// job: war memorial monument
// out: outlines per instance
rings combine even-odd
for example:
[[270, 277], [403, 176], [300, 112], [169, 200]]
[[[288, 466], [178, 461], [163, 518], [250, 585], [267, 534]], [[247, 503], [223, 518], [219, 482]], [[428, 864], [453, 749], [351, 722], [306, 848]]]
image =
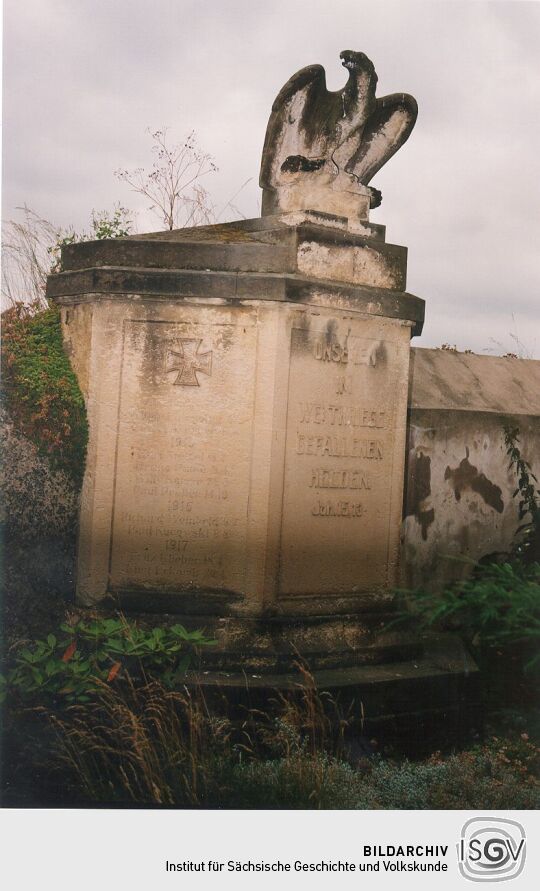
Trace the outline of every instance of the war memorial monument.
[[204, 683], [231, 689], [285, 689], [297, 683], [296, 662], [304, 659], [320, 687], [351, 692], [373, 717], [442, 713], [461, 717], [475, 705], [477, 669], [459, 641], [452, 638], [419, 639], [392, 626], [393, 601], [399, 582], [411, 337], [421, 333], [425, 300], [406, 292], [407, 248], [385, 242], [385, 227], [369, 222], [370, 209], [381, 204], [381, 193], [370, 184], [376, 173], [409, 138], [418, 115], [415, 99], [403, 93], [377, 98], [375, 66], [363, 53], [345, 51], [340, 56], [349, 78], [343, 90], [328, 92], [322, 66], [304, 67], [285, 84], [272, 106], [261, 163], [262, 216], [257, 219], [65, 246], [62, 273], [49, 277], [49, 295], [61, 305], [64, 340], [86, 401], [90, 437], [80, 516], [77, 594], [79, 605], [92, 609], [118, 608], [144, 615], [169, 614], [191, 626], [206, 628], [218, 641], [206, 658]]

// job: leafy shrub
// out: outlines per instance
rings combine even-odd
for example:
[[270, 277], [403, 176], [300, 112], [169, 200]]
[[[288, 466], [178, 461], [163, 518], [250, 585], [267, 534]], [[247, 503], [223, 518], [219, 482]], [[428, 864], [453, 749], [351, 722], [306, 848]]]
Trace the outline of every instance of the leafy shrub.
[[84, 401], [76, 377], [64, 352], [59, 308], [46, 303], [44, 292], [47, 273], [62, 272], [61, 249], [65, 245], [83, 241], [128, 237], [132, 227], [131, 213], [118, 203], [112, 212], [91, 212], [91, 232], [62, 231], [41, 219], [26, 207], [26, 223], [10, 225], [15, 229], [15, 243], [7, 246], [13, 261], [28, 275], [23, 275], [23, 281], [35, 285], [29, 291], [34, 294], [33, 302], [28, 303], [11, 299], [12, 305], [2, 315], [3, 330], [2, 369], [2, 398], [17, 429], [36, 445], [40, 454], [49, 458], [52, 468], [64, 470], [79, 484], [83, 475], [88, 433]]
[[[504, 645], [527, 641], [538, 653], [525, 665], [530, 670], [540, 663], [540, 640], [540, 563], [525, 564], [519, 561], [515, 562], [478, 564], [470, 578], [455, 583], [440, 593], [416, 591], [411, 599], [412, 619], [417, 627], [426, 630], [437, 628], [459, 630], [473, 646]], [[400, 616], [410, 621], [411, 613], [408, 609]]]
[[63, 347], [59, 309], [55, 307], [39, 310], [19, 303], [2, 313], [3, 331], [2, 370], [2, 398], [17, 429], [36, 445], [39, 454], [49, 458], [52, 468], [66, 471], [78, 485], [83, 475], [88, 435], [86, 415], [83, 397]]
[[408, 603], [404, 609], [398, 609], [396, 623], [413, 621], [416, 627], [426, 631], [435, 628], [459, 630], [472, 645], [481, 648], [485, 645], [505, 646], [523, 642], [534, 655], [525, 664], [526, 671], [540, 667], [540, 564], [533, 559], [540, 555], [540, 491], [535, 488], [536, 478], [529, 463], [523, 459], [519, 446], [519, 428], [507, 426], [503, 429], [510, 469], [514, 469], [518, 483], [512, 497], [518, 498], [518, 515], [520, 524], [516, 530], [512, 547], [504, 563], [499, 555], [492, 555], [486, 562], [475, 564], [471, 577], [453, 583], [441, 592], [412, 591], [406, 592]]
[[2, 679], [0, 693], [4, 698], [7, 689], [11, 689], [25, 699], [30, 699], [41, 703], [49, 697], [62, 697], [68, 702], [88, 702], [91, 696], [118, 677], [131, 673], [158, 673], [163, 683], [170, 688], [181, 681], [196, 649], [213, 643], [200, 631], [187, 631], [181, 624], [145, 630], [121, 617], [81, 621], [73, 625], [61, 624], [59, 635], [49, 634], [46, 639], [20, 647], [15, 657], [15, 664]]

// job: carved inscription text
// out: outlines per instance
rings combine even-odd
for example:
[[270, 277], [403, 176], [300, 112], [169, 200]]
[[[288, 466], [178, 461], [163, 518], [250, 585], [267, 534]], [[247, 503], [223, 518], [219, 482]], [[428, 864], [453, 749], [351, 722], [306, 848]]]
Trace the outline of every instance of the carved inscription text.
[[391, 528], [390, 520], [394, 482], [399, 488], [401, 472], [395, 454], [394, 433], [396, 394], [403, 400], [406, 390], [397, 391], [397, 382], [406, 374], [396, 340], [384, 337], [385, 325], [376, 320], [362, 320], [336, 312], [333, 316], [314, 313], [291, 331], [291, 360], [289, 378], [286, 453], [281, 541], [280, 596], [344, 593], [350, 596], [380, 588], [387, 578]]

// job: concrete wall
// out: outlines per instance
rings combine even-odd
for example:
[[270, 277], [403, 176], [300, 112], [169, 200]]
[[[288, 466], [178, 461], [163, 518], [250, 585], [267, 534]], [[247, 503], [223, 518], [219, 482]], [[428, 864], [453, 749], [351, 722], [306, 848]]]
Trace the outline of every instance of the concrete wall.
[[402, 559], [402, 583], [408, 587], [425, 586], [436, 588], [449, 579], [462, 576], [467, 570], [466, 565], [450, 558], [478, 559], [490, 553], [509, 550], [517, 524], [517, 498], [511, 497], [517, 486], [516, 474], [508, 466], [504, 436], [504, 425], [520, 427], [520, 450], [540, 479], [540, 361], [473, 355], [447, 350], [412, 349], [409, 406], [409, 419]]

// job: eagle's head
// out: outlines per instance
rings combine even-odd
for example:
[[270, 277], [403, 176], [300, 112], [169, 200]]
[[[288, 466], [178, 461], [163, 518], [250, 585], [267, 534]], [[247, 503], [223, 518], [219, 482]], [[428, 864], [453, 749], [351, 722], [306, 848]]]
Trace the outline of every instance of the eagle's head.
[[343, 66], [352, 72], [357, 71], [362, 71], [368, 73], [376, 82], [377, 78], [374, 66], [370, 59], [363, 53], [347, 50], [345, 50], [340, 53], [340, 57]]

